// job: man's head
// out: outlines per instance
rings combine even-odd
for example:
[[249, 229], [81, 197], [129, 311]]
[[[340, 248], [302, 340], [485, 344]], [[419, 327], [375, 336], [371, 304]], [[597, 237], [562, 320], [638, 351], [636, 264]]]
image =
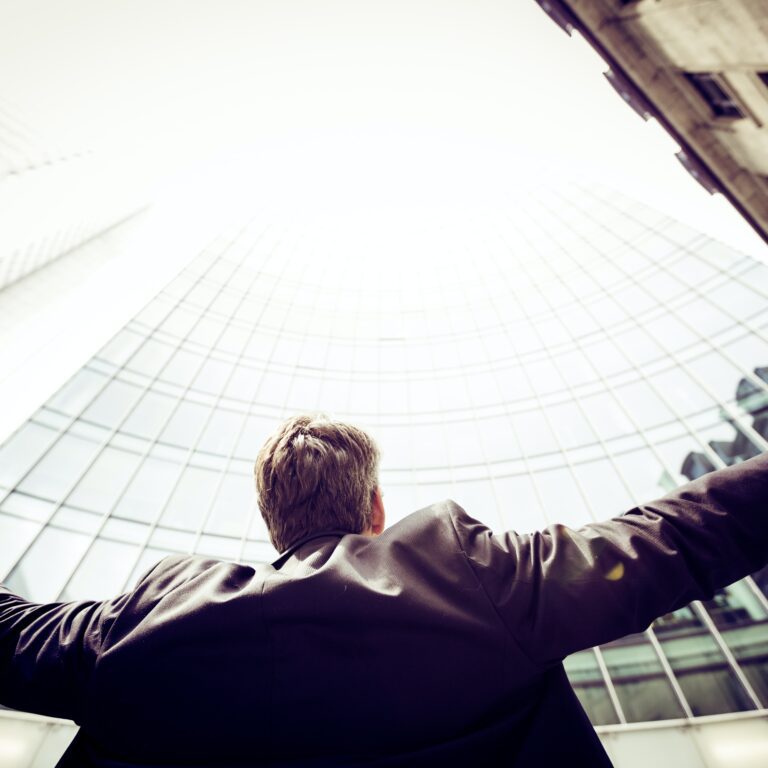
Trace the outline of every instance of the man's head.
[[354, 426], [331, 420], [321, 415], [300, 415], [287, 420], [267, 439], [254, 464], [259, 506], [274, 546], [281, 553], [304, 536], [327, 530], [342, 530], [354, 533], [378, 534], [384, 528], [383, 507], [378, 486], [379, 451], [371, 437]]

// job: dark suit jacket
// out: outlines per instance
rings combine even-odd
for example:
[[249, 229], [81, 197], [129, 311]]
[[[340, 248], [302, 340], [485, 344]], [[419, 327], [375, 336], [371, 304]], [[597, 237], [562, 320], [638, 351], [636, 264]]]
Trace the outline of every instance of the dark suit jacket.
[[561, 661], [568, 654], [645, 628], [655, 617], [702, 597], [762, 566], [768, 557], [768, 454], [701, 479], [617, 519], [575, 530], [555, 525], [540, 533], [495, 535], [450, 501], [417, 512], [376, 538], [326, 531], [296, 544], [271, 566], [257, 568], [195, 557], [173, 556], [164, 559], [128, 593], [109, 601], [34, 605], [6, 591], [0, 593], [0, 702], [12, 707], [76, 720], [83, 728], [61, 765], [92, 766], [421, 766], [426, 765], [597, 766], [610, 764], [567, 681]]

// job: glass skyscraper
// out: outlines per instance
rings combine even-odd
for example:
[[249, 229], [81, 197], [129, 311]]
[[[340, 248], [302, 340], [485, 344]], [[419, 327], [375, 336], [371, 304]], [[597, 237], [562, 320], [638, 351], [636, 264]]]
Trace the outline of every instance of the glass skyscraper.
[[[0, 261], [0, 290], [129, 217], [148, 205], [149, 173], [134, 161], [99, 154], [86, 146], [56, 139], [54, 130], [45, 127], [45, 118], [28, 118], [21, 109], [0, 99]], [[114, 184], [114, 178], [120, 178], [121, 184]]]
[[[300, 411], [324, 411], [367, 428], [381, 444], [384, 499], [390, 523], [431, 502], [450, 497], [493, 528], [530, 531], [556, 522], [574, 526], [615, 516], [692, 478], [768, 449], [768, 267], [615, 191], [599, 186], [566, 184], [534, 189], [499, 210], [406, 222], [381, 217], [347, 222], [262, 210], [216, 237], [0, 448], [0, 576], [11, 589], [36, 601], [106, 598], [121, 592], [168, 552], [188, 552], [257, 564], [275, 558], [254, 502], [252, 468], [257, 449], [282, 418]], [[768, 755], [768, 576], [758, 573], [700, 602], [658, 619], [646, 632], [570, 656], [565, 666], [581, 700], [619, 768], [659, 761], [682, 766], [757, 765], [723, 761], [746, 743], [746, 759]], [[39, 747], [45, 725], [6, 713], [0, 724], [15, 723]]]

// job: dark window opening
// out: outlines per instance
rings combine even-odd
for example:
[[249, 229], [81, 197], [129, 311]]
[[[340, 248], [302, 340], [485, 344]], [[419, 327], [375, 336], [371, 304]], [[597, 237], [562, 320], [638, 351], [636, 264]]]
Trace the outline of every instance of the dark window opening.
[[684, 73], [685, 78], [707, 103], [712, 110], [715, 116], [723, 117], [742, 118], [744, 114], [733, 98], [725, 89], [719, 75], [712, 73]]

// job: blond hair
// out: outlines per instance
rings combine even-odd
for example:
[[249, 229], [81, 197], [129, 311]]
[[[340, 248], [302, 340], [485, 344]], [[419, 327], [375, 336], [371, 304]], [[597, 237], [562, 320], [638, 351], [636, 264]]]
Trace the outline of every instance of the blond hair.
[[379, 451], [373, 439], [358, 427], [331, 420], [323, 415], [300, 415], [287, 420], [264, 444], [257, 457], [254, 469], [259, 506], [273, 544], [280, 553], [305, 536], [326, 530], [342, 530], [360, 534], [370, 528], [373, 496], [378, 483]]

